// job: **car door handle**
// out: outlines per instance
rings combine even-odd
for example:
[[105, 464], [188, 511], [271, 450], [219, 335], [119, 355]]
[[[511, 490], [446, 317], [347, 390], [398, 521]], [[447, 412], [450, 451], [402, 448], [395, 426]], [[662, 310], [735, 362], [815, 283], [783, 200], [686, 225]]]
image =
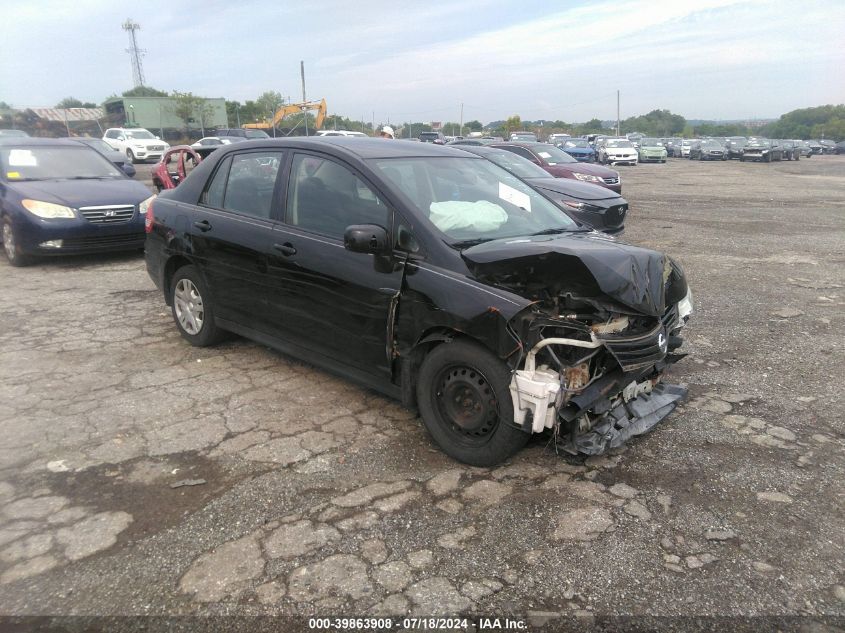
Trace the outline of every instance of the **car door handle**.
[[211, 230], [212, 226], [207, 220], [198, 221], [194, 222], [194, 227], [198, 229], [203, 232]]
[[274, 244], [274, 249], [280, 252], [285, 256], [291, 256], [296, 254], [296, 250], [291, 243], [287, 242], [283, 244]]

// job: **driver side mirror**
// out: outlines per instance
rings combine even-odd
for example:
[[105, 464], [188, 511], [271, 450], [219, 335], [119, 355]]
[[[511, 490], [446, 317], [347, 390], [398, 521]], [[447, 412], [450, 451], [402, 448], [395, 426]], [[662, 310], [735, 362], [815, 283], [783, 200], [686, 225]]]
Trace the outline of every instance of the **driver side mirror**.
[[126, 139], [127, 138], [123, 135], [119, 135], [117, 138], [117, 140], [121, 141], [125, 141]]
[[376, 254], [376, 255], [388, 253], [390, 250], [390, 240], [386, 229], [378, 225], [365, 224], [361, 225], [352, 225], [347, 227], [344, 233], [344, 246], [347, 250], [359, 253]]

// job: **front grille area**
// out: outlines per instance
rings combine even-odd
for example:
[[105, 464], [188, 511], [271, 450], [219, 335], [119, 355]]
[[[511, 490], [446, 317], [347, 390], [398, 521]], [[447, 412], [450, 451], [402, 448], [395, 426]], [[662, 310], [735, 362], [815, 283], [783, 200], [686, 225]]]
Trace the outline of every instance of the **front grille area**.
[[605, 213], [605, 222], [608, 227], [613, 228], [621, 225], [624, 221], [627, 211], [627, 205], [614, 205], [616, 206], [609, 207]]
[[147, 147], [147, 151], [163, 151], [165, 146], [161, 145], [152, 145], [154, 146], [149, 146]]
[[141, 231], [134, 233], [128, 234], [101, 236], [96, 236], [77, 238], [67, 238], [63, 239], [63, 249], [80, 249], [78, 250], [90, 249], [94, 250], [101, 249], [125, 249], [143, 248], [145, 240], [145, 233]]
[[124, 223], [130, 221], [134, 214], [135, 208], [131, 205], [112, 206], [83, 207], [79, 207], [79, 211], [88, 222], [95, 224], [109, 224]]
[[613, 336], [601, 337], [609, 351], [617, 361], [624, 371], [631, 371], [652, 365], [661, 360], [665, 357], [668, 343], [664, 325], [662, 323], [648, 333], [637, 336], [627, 336], [619, 337]]
[[612, 177], [608, 178], [604, 178], [602, 179], [605, 184], [618, 184], [619, 182], [619, 178], [617, 177]]

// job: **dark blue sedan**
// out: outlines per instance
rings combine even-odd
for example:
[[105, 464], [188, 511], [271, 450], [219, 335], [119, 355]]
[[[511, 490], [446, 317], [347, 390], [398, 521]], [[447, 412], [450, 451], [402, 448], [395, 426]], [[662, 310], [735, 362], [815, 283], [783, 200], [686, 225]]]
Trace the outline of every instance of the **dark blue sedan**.
[[596, 158], [596, 154], [595, 150], [586, 139], [572, 138], [556, 144], [562, 150], [580, 162], [595, 162]]
[[97, 151], [73, 141], [62, 139], [10, 138], [0, 140], [0, 220], [4, 250], [10, 263], [16, 266], [26, 265], [38, 256], [142, 249], [144, 245], [144, 226], [146, 213], [153, 197], [145, 186], [131, 179]]

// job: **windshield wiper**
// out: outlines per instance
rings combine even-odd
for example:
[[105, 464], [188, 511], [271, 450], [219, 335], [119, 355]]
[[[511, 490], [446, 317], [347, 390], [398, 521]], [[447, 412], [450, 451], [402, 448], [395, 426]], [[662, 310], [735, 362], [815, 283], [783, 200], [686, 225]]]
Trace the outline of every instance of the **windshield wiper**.
[[66, 177], [63, 179], [72, 180], [76, 180], [105, 179], [110, 179], [114, 176], [73, 176], [71, 177]]
[[531, 234], [532, 236], [547, 235], [558, 234], [562, 233], [576, 231], [580, 229], [576, 228], [556, 227], [558, 228], [551, 228], [547, 229]]
[[453, 242], [451, 246], [458, 249], [462, 249], [467, 248], [481, 244], [487, 242], [491, 241], [495, 238], [476, 238], [474, 239], [470, 239]]

